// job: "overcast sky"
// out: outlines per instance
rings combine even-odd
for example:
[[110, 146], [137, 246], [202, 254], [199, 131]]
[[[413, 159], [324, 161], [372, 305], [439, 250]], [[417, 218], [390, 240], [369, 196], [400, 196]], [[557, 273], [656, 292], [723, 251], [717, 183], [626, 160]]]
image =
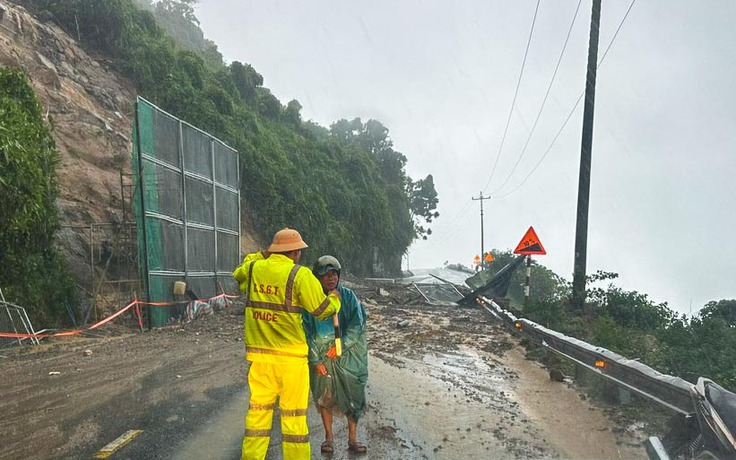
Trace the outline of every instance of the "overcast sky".
[[[562, 61], [537, 126], [529, 139], [579, 1], [575, 0], [541, 1], [513, 112], [511, 108], [537, 3], [533, 0], [377, 0], [303, 1], [201, 0], [196, 11], [205, 35], [216, 43], [226, 60], [248, 63], [264, 76], [264, 84], [285, 104], [293, 98], [303, 104], [302, 117], [327, 127], [340, 118], [378, 119], [389, 129], [394, 148], [408, 157], [407, 173], [416, 180], [432, 173], [438, 194], [440, 217], [434, 224], [432, 237], [409, 248], [409, 268], [436, 268], [446, 261], [470, 265], [480, 250], [480, 221], [479, 192], [492, 197], [484, 202], [485, 249], [513, 250], [532, 225], [548, 253], [535, 259], [570, 281], [572, 277], [583, 105], [579, 105], [553, 145], [554, 139], [584, 88], [592, 0], [582, 0]], [[637, 290], [681, 313], [695, 312], [708, 301], [736, 297], [736, 244], [734, 240], [736, 213], [736, 2], [729, 0], [639, 0], [622, 23], [631, 0], [602, 0], [599, 59], [622, 26], [598, 71], [592, 162], [587, 271], [605, 270], [621, 274], [617, 284], [628, 290]]]

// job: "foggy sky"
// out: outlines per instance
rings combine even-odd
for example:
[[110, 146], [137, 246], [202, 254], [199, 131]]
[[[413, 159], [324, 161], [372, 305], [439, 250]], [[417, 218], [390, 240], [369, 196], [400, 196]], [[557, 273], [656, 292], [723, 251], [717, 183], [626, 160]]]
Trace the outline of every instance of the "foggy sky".
[[[303, 1], [201, 0], [196, 10], [205, 35], [216, 43], [227, 61], [250, 63], [264, 78], [264, 83], [284, 104], [295, 98], [303, 105], [302, 118], [327, 127], [340, 118], [378, 119], [389, 129], [394, 148], [408, 156], [407, 173], [416, 180], [432, 173], [438, 193], [440, 218], [432, 225], [433, 236], [411, 246], [404, 268], [436, 268], [444, 262], [470, 264], [481, 246], [479, 201], [470, 200], [482, 191], [493, 198], [484, 202], [484, 249], [514, 249], [530, 225], [534, 227], [548, 253], [534, 258], [568, 280], [572, 278], [583, 105], [579, 106], [553, 146], [551, 142], [584, 89], [591, 7], [590, 0], [583, 0], [549, 98], [525, 153], [519, 158], [545, 94], [578, 2], [574, 0], [541, 1], [518, 96], [505, 139], [501, 146], [537, 1], [462, 0], [458, 1]], [[618, 286], [641, 292], [681, 313], [695, 312], [708, 301], [736, 297], [736, 245], [733, 241], [736, 202], [736, 130], [736, 3], [731, 1], [640, 0], [636, 2], [598, 71], [591, 179], [587, 273], [603, 270], [619, 273]], [[630, 4], [630, 0], [603, 0], [599, 54], [600, 60]]]

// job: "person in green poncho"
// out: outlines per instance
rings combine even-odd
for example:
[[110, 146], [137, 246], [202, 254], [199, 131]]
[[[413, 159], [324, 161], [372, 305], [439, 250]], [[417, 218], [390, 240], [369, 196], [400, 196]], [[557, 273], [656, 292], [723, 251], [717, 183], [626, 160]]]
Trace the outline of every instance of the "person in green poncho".
[[354, 453], [366, 453], [367, 447], [357, 441], [357, 424], [365, 406], [365, 390], [368, 374], [367, 346], [366, 342], [365, 309], [352, 290], [339, 284], [341, 271], [341, 265], [334, 256], [324, 255], [313, 264], [312, 272], [320, 281], [325, 292], [337, 289], [341, 297], [342, 307], [338, 315], [342, 354], [338, 357], [335, 342], [336, 334], [332, 319], [318, 320], [310, 315], [303, 315], [303, 322], [309, 350], [310, 384], [313, 398], [320, 412], [325, 430], [325, 440], [321, 446], [321, 452], [330, 453], [334, 451], [334, 443], [332, 425], [333, 413], [346, 415], [348, 423], [348, 450]]

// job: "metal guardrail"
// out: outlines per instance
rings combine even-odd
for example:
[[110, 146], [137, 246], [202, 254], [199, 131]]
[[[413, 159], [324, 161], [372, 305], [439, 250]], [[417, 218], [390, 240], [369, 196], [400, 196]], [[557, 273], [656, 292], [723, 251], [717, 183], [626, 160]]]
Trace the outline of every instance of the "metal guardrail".
[[[0, 331], [4, 331], [16, 333], [35, 334], [30, 321], [24, 308], [0, 299]], [[11, 343], [16, 340], [20, 345], [24, 339], [0, 339], [0, 346]], [[32, 344], [37, 345], [41, 342], [36, 338], [31, 336], [30, 340]], [[0, 290], [0, 297], [2, 293]]]
[[528, 319], [518, 318], [491, 300], [484, 297], [478, 297], [479, 305], [504, 323], [551, 351], [563, 357], [589, 369], [621, 386], [650, 399], [672, 410], [685, 415], [693, 413], [693, 407], [690, 393], [693, 385], [681, 378], [661, 373], [642, 363], [622, 356], [607, 349], [595, 346], [544, 327]]

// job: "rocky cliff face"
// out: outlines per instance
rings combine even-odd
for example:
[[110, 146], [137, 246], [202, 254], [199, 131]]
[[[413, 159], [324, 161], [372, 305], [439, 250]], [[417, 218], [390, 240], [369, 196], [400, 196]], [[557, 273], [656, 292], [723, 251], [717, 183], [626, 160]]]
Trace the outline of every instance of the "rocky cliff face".
[[[83, 288], [92, 292], [96, 279], [100, 277], [100, 261], [104, 255], [104, 245], [110, 246], [109, 230], [99, 233], [100, 229], [112, 228], [133, 217], [124, 212], [123, 197], [126, 193], [125, 203], [129, 202], [130, 187], [121, 186], [121, 174], [130, 174], [130, 151], [135, 92], [131, 84], [109, 70], [103, 62], [85, 52], [73, 37], [68, 35], [51, 21], [42, 22], [32, 16], [24, 9], [7, 1], [0, 0], [0, 66], [22, 68], [30, 78], [48, 120], [52, 123], [54, 135], [61, 159], [57, 171], [60, 187], [60, 214], [63, 227], [60, 237], [61, 249], [66, 253], [70, 268]], [[131, 184], [130, 176], [123, 176], [122, 184]]]

